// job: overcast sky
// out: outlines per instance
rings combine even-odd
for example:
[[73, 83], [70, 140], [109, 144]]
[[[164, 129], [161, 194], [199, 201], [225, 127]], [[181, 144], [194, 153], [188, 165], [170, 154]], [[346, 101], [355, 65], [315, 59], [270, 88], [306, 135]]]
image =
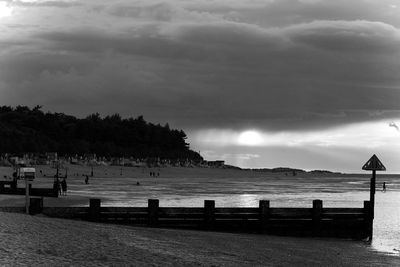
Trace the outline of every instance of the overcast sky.
[[400, 0], [386, 0], [205, 0], [143, 1], [121, 0], [53, 1], [33, 0], [25, 1], [0, 1], [0, 105], [43, 105], [45, 111], [62, 112], [82, 117], [95, 112], [105, 115], [119, 112], [123, 117], [143, 115], [146, 120], [182, 129], [188, 134], [191, 148], [200, 152], [207, 160], [222, 159], [231, 164], [243, 167], [275, 167], [284, 166], [308, 169], [325, 169], [350, 172], [361, 172], [361, 167], [375, 152], [390, 172], [400, 172], [400, 73]]

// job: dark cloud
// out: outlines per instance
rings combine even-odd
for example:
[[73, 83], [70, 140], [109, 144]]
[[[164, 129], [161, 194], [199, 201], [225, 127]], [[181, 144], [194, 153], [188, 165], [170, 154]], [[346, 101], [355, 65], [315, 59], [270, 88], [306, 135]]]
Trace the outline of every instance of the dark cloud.
[[379, 22], [359, 21], [315, 21], [307, 24], [301, 24], [289, 27], [288, 30], [292, 40], [323, 49], [338, 50], [345, 53], [393, 53], [400, 53], [400, 46], [394, 45], [400, 43], [400, 30], [390, 25]]
[[[295, 12], [290, 5], [293, 1], [277, 1], [263, 8], [237, 3], [230, 9], [223, 5], [212, 12], [193, 3], [190, 10], [181, 5], [166, 3], [133, 4], [128, 2], [107, 5], [97, 11], [92, 21], [79, 22], [71, 21], [71, 26], [33, 28], [18, 38], [19, 45], [15, 46], [16, 37], [7, 39], [7, 53], [0, 54], [0, 76], [3, 104], [42, 104], [51, 109], [81, 115], [97, 111], [103, 114], [119, 112], [126, 116], [143, 114], [147, 118], [162, 123], [169, 122], [179, 127], [194, 129], [205, 127], [238, 128], [257, 127], [275, 131], [290, 129], [310, 129], [330, 127], [353, 122], [392, 118], [399, 115], [400, 83], [400, 36], [399, 29], [387, 23], [362, 20], [314, 20], [330, 6], [335, 5], [337, 9], [344, 6], [316, 1], [312, 3], [294, 2], [305, 9], [298, 14], [302, 19], [293, 19]], [[274, 11], [289, 21], [285, 23], [276, 19], [274, 27], [266, 27], [259, 13]], [[305, 10], [321, 8], [325, 9], [310, 16]], [[335, 10], [330, 16], [324, 14], [323, 18], [334, 18]], [[355, 16], [347, 13], [342, 18]], [[236, 23], [229, 18], [238, 17]], [[106, 19], [98, 18], [99, 14]]]
[[12, 0], [9, 2], [13, 5], [11, 6], [31, 7], [50, 7], [63, 8], [67, 7], [80, 6], [81, 4], [77, 1], [30, 1], [24, 1]]

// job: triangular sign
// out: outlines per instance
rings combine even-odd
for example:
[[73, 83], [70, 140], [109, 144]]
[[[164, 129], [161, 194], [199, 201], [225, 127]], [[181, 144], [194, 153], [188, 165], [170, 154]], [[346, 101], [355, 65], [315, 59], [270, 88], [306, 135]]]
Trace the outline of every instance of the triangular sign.
[[361, 168], [364, 170], [370, 170], [385, 171], [386, 169], [385, 167], [378, 158], [375, 154], [364, 164], [365, 165]]

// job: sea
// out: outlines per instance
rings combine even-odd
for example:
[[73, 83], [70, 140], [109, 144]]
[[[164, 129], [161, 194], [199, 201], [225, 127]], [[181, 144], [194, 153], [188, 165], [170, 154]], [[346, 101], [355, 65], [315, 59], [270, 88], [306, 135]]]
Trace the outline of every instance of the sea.
[[[155, 198], [160, 200], [160, 207], [203, 207], [205, 200], [215, 200], [216, 207], [258, 207], [259, 200], [270, 200], [270, 207], [312, 207], [312, 200], [317, 199], [323, 200], [323, 207], [348, 207], [363, 208], [363, 200], [370, 200], [370, 178], [366, 175], [356, 175], [329, 177], [325, 176], [299, 177], [286, 176], [272, 177], [247, 177], [225, 178], [166, 178], [158, 177], [142, 179], [133, 178], [129, 179], [124, 178], [106, 179], [91, 179], [89, 187], [72, 185], [69, 190], [70, 195], [88, 196], [102, 198], [102, 206], [132, 206], [136, 207], [147, 206], [147, 199]], [[400, 256], [400, 176], [392, 175], [378, 176], [376, 184], [374, 231], [372, 243], [366, 243], [371, 249], [385, 253]], [[386, 192], [382, 191], [382, 183], [386, 181]]]

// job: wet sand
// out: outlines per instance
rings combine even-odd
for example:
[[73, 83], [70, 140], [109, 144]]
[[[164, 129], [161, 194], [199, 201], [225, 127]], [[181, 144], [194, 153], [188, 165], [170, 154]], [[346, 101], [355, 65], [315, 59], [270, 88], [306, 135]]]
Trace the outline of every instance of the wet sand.
[[280, 237], [262, 235], [240, 234], [131, 227], [49, 218], [40, 215], [34, 216], [11, 213], [0, 213], [0, 233], [2, 241], [0, 245], [0, 265], [5, 266], [145, 266], [399, 266], [400, 258], [371, 251], [366, 246], [359, 242], [323, 239]]

